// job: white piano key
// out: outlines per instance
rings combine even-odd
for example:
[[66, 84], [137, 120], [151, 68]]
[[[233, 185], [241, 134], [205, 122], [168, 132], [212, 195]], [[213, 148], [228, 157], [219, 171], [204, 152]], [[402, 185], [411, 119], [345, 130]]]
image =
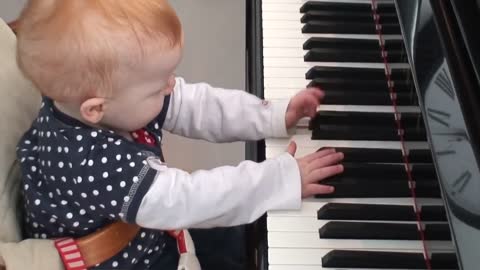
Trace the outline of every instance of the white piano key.
[[[333, 67], [348, 67], [367, 68], [371, 68], [380, 69], [385, 67], [383, 63], [366, 63], [344, 62], [304, 62], [303, 56], [294, 58], [290, 57], [264, 57], [264, 67], [273, 67], [294, 68], [301, 67], [305, 68], [305, 73], [311, 68], [316, 66]], [[390, 69], [410, 69], [409, 65], [405, 63], [392, 63], [388, 65]], [[271, 52], [273, 53], [279, 53], [278, 52]]]
[[289, 58], [301, 58], [303, 62], [303, 57], [306, 53], [308, 51], [301, 50], [294, 48], [264, 48], [263, 53], [264, 58], [274, 57]]
[[[287, 265], [291, 268], [284, 268], [290, 270], [294, 269], [297, 270], [300, 268], [293, 268], [292, 265], [300, 265], [320, 267], [320, 268], [310, 268], [313, 269], [328, 269], [332, 270], [332, 268], [321, 268], [322, 263], [322, 257], [329, 253], [332, 249], [321, 248], [309, 249], [302, 248], [298, 249], [270, 248], [268, 252], [268, 260], [270, 265], [269, 269], [284, 269], [276, 267], [283, 265]], [[382, 251], [389, 252], [394, 252], [417, 253], [424, 253], [420, 250], [404, 250], [391, 249]], [[366, 270], [366, 268], [355, 268], [355, 270]], [[379, 251], [377, 250], [364, 250], [367, 251]], [[441, 251], [437, 253], [445, 252], [446, 251]], [[429, 250], [429, 254], [433, 253]]]
[[301, 22], [301, 17], [304, 15], [299, 12], [269, 12], [267, 11], [262, 13], [262, 23], [264, 23], [268, 21], [288, 21]]
[[[288, 29], [266, 29], [262, 33], [263, 39], [274, 38], [297, 38], [304, 39], [305, 41], [312, 37], [335, 38], [365, 39], [377, 40], [379, 39], [378, 35], [370, 34], [344, 34], [322, 33], [302, 33], [301, 29], [302, 25], [300, 23], [300, 30]], [[402, 39], [402, 35], [382, 35], [384, 40], [397, 40]]]
[[300, 22], [300, 20], [296, 21], [290, 20], [263, 20], [263, 22], [262, 26], [264, 31], [268, 29], [279, 29], [283, 30], [290, 29], [297, 30], [301, 29], [302, 25]]
[[272, 38], [268, 39], [263, 39], [263, 47], [266, 48], [295, 48], [297, 49], [302, 48], [303, 44], [306, 41], [302, 39], [297, 39], [277, 38]]
[[[403, 240], [366, 240], [344, 239], [319, 239], [319, 232], [268, 232], [267, 235], [269, 246], [269, 248], [315, 248], [338, 249], [342, 249], [363, 250], [367, 249], [378, 250], [392, 249], [403, 250], [422, 250], [423, 246], [421, 241]], [[453, 244], [449, 241], [425, 241], [429, 251], [430, 250], [436, 250], [453, 251]]]
[[[299, 129], [296, 134], [287, 139], [270, 139], [266, 140], [266, 158], [272, 158], [282, 154], [285, 152], [288, 145], [292, 140], [296, 142], [297, 148], [296, 157], [301, 157], [314, 152], [323, 147], [341, 147], [364, 148], [371, 148], [402, 149], [401, 142], [397, 141], [358, 141], [336, 140], [310, 140], [311, 131]], [[427, 142], [406, 142], [406, 149], [429, 149]]]
[[[286, 77], [288, 78], [278, 76], [278, 77], [273, 78], [269, 77], [265, 77], [264, 80], [264, 86], [266, 89], [271, 88], [276, 88], [280, 89], [285, 88], [296, 88], [301, 89], [306, 87], [306, 86], [312, 81], [307, 79], [299, 77]], [[395, 85], [394, 88], [395, 90]], [[371, 89], [374, 90], [376, 89]]]
[[296, 12], [300, 13], [300, 7], [301, 7], [303, 3], [294, 2], [280, 3], [262, 2], [262, 12]]
[[[370, 204], [393, 205], [413, 205], [413, 198], [309, 198], [302, 201], [301, 210], [283, 210], [269, 211], [267, 214], [268, 218], [277, 217], [296, 217], [317, 218], [317, 211], [327, 204], [330, 203], [340, 203], [363, 204]], [[428, 206], [443, 205], [443, 200], [439, 198], [417, 198], [417, 205], [421, 207], [422, 206]]]

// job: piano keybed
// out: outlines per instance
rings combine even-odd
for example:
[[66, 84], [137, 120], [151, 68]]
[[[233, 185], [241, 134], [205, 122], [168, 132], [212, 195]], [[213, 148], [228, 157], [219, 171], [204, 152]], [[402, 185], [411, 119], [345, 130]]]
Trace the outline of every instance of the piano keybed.
[[[301, 120], [293, 137], [297, 144], [297, 156], [302, 156], [324, 147], [333, 147], [345, 153], [345, 173], [321, 182], [335, 186], [336, 192], [303, 200], [301, 211], [271, 211], [267, 213], [268, 270], [369, 269], [458, 269], [454, 247], [450, 237], [449, 226], [425, 131], [393, 1], [376, 1], [376, 13], [372, 12], [372, 2], [368, 0], [262, 0], [263, 70], [264, 99], [288, 99], [306, 86], [318, 86], [327, 93], [315, 118]], [[289, 140], [266, 139], [266, 159], [285, 152]], [[382, 39], [378, 35], [376, 21], [381, 24]], [[412, 187], [416, 193], [416, 200], [412, 198]], [[391, 104], [394, 99], [397, 107]]]

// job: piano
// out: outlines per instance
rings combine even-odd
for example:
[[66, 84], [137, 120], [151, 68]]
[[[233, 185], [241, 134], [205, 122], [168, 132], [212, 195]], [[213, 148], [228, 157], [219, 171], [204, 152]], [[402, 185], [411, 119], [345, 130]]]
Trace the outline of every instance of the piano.
[[[306, 86], [318, 86], [327, 93], [315, 118], [301, 120], [293, 139], [298, 143], [297, 155], [302, 156], [325, 147], [333, 147], [345, 153], [345, 173], [321, 182], [335, 186], [335, 193], [304, 199], [300, 211], [271, 211], [248, 228], [253, 236], [250, 247], [252, 269], [271, 270], [369, 269], [451, 269], [478, 270], [480, 250], [480, 37], [477, 30], [480, 20], [480, 0], [310, 0], [248, 0], [247, 5], [247, 89], [258, 97], [269, 99], [287, 99]], [[268, 139], [246, 144], [246, 157], [259, 162], [284, 152], [289, 140]]]

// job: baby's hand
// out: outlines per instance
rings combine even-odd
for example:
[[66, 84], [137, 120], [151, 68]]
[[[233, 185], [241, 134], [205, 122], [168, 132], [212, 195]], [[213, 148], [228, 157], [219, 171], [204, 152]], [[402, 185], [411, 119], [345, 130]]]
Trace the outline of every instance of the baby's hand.
[[313, 117], [316, 113], [317, 108], [320, 104], [320, 100], [325, 96], [324, 92], [318, 88], [308, 88], [297, 93], [289, 102], [286, 113], [285, 118], [286, 128], [289, 129], [293, 127], [301, 118], [306, 117]]
[[[327, 178], [343, 172], [343, 165], [338, 164], [344, 157], [343, 153], [338, 153], [333, 149], [324, 149], [297, 159], [296, 158], [300, 172], [302, 185], [301, 188], [303, 198], [309, 197], [316, 194], [326, 194], [334, 192], [334, 187], [325, 185], [318, 184], [318, 182]], [[287, 150], [293, 157], [296, 151], [296, 143], [292, 141], [289, 145]]]

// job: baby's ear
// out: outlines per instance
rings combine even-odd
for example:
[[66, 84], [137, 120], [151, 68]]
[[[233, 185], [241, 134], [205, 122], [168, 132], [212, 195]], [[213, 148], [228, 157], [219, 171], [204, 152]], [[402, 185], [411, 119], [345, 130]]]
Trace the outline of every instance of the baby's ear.
[[83, 119], [93, 124], [97, 124], [103, 119], [105, 112], [105, 99], [103, 98], [90, 98], [83, 102], [80, 107], [80, 113]]

